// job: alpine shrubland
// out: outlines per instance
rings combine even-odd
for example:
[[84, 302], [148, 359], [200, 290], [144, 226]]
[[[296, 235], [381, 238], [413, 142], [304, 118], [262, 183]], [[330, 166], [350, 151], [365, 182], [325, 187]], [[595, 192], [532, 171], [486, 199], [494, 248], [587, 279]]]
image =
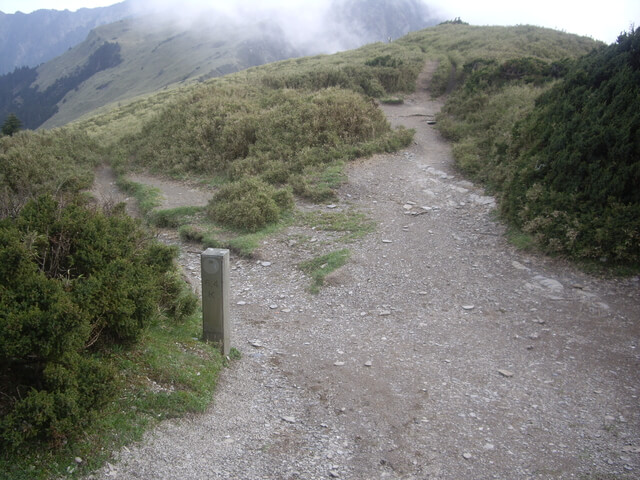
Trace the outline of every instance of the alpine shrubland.
[[640, 125], [640, 29], [621, 35], [616, 43], [572, 62], [564, 78], [537, 99], [535, 109], [514, 127], [512, 144], [508, 158], [510, 167], [503, 189], [502, 211], [507, 219], [530, 235], [548, 251], [565, 253], [577, 258], [610, 260], [616, 263], [640, 264]]
[[[143, 225], [125, 216], [121, 205], [100, 210], [83, 197], [98, 163], [109, 162], [121, 175], [136, 169], [213, 184], [217, 190], [207, 207], [157, 212], [150, 200], [146, 219], [157, 225], [179, 228], [182, 236], [209, 246], [228, 246], [245, 255], [281, 222], [302, 221], [345, 232], [354, 238], [374, 228], [366, 219], [346, 212], [343, 216], [290, 215], [296, 200], [332, 201], [347, 161], [379, 152], [392, 152], [411, 144], [413, 131], [392, 128], [376, 105], [379, 99], [411, 92], [426, 60], [440, 61], [431, 89], [435, 96], [454, 88], [438, 120], [442, 133], [451, 139], [458, 168], [499, 195], [503, 217], [545, 249], [579, 258], [606, 258], [638, 264], [638, 131], [638, 33], [632, 31], [607, 48], [590, 39], [534, 27], [475, 27], [453, 23], [415, 33], [389, 44], [374, 44], [349, 52], [283, 61], [138, 100], [61, 129], [45, 132], [23, 132], [0, 138], [0, 394], [1, 467], [12, 464], [12, 453], [22, 449], [46, 476], [61, 471], [42, 466], [54, 456], [38, 457], [38, 441], [50, 447], [90, 449], [116, 428], [102, 420], [101, 411], [127, 424], [204, 407], [223, 359], [197, 339], [196, 302], [173, 267], [174, 249], [155, 243]], [[347, 260], [349, 251], [343, 250], [302, 266], [321, 283], [331, 261], [338, 266]], [[172, 393], [151, 393], [148, 379], [185, 387]], [[180, 358], [170, 365], [161, 358]], [[92, 440], [76, 443], [80, 435]], [[194, 370], [206, 373], [196, 380]], [[186, 365], [183, 372], [170, 366]]]
[[640, 260], [640, 199], [637, 194], [639, 159], [638, 100], [640, 96], [638, 30], [621, 35], [616, 43], [610, 46], [599, 45], [577, 59], [559, 58], [544, 61], [535, 57], [504, 60], [477, 58], [463, 64], [462, 84], [450, 98], [440, 118], [440, 130], [454, 142], [454, 155], [461, 170], [475, 179], [484, 182], [499, 197], [503, 218], [517, 231], [530, 237], [531, 243], [548, 252], [583, 260], [598, 260], [611, 264], [637, 265]]

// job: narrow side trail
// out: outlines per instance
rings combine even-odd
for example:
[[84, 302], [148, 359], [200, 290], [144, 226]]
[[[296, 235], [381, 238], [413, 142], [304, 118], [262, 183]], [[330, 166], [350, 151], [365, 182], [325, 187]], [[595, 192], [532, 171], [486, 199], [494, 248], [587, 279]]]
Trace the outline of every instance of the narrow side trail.
[[[293, 227], [266, 242], [260, 249], [260, 262], [232, 258], [232, 288], [233, 342], [244, 357], [223, 374], [211, 409], [205, 414], [163, 423], [140, 443], [117, 453], [118, 460], [90, 477], [130, 479], [421, 479], [638, 478], [640, 474], [640, 300], [638, 279], [609, 281], [593, 278], [560, 261], [517, 252], [503, 238], [504, 230], [491, 213], [496, 203], [475, 186], [459, 177], [453, 168], [450, 147], [427, 122], [442, 106], [426, 92], [435, 64], [428, 64], [419, 80], [418, 91], [399, 106], [383, 107], [391, 122], [417, 129], [414, 146], [402, 152], [359, 161], [348, 167], [349, 182], [341, 190], [339, 208], [355, 208], [372, 217], [378, 228], [373, 234], [346, 247], [352, 250], [351, 262], [330, 276], [329, 283], [316, 297], [305, 292], [308, 281], [295, 266], [302, 260], [346, 246], [312, 229]], [[198, 272], [197, 253], [182, 257], [188, 270]]]

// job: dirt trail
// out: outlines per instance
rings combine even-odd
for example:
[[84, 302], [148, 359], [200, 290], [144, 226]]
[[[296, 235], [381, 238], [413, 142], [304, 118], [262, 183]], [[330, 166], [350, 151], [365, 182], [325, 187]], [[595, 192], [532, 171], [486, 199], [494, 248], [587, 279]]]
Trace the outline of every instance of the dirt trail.
[[[609, 281], [593, 278], [560, 261], [515, 251], [503, 238], [504, 228], [493, 219], [493, 200], [454, 172], [449, 146], [427, 122], [442, 106], [426, 93], [434, 65], [430, 63], [420, 77], [418, 92], [401, 105], [384, 107], [391, 122], [417, 129], [414, 146], [402, 152], [359, 161], [348, 167], [349, 183], [341, 189], [339, 208], [353, 207], [367, 213], [377, 223], [377, 231], [352, 245], [352, 261], [330, 277], [330, 284], [314, 297], [304, 291], [308, 281], [295, 267], [302, 259], [342, 247], [313, 230], [295, 227], [264, 243], [259, 255], [271, 265], [232, 258], [233, 343], [244, 356], [223, 374], [212, 408], [206, 414], [163, 423], [141, 443], [117, 453], [118, 461], [107, 466], [91, 478], [162, 479], [421, 479], [638, 478], [640, 474], [640, 351], [640, 300], [638, 279]], [[183, 256], [186, 267], [197, 279], [198, 255], [193, 253]]]

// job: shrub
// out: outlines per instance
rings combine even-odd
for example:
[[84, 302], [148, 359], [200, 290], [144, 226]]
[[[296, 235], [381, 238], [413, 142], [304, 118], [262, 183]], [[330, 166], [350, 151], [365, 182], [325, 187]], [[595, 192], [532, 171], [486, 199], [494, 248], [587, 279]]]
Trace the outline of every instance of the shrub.
[[293, 204], [293, 198], [291, 192], [285, 189], [277, 189], [256, 178], [246, 178], [226, 185], [213, 197], [208, 206], [208, 213], [211, 219], [223, 225], [242, 230], [253, 232], [279, 220], [282, 213], [291, 208]]
[[[314, 92], [310, 91], [257, 89], [248, 87], [244, 90], [208, 86], [201, 89], [167, 109], [144, 128], [141, 134], [127, 139], [121, 146], [129, 150], [135, 162], [148, 168], [166, 173], [215, 175], [230, 181], [240, 181], [246, 177], [258, 177], [264, 182], [277, 186], [295, 183], [300, 186], [299, 176], [307, 172], [309, 167], [323, 167], [341, 159], [348, 159], [396, 148], [406, 141], [407, 131], [393, 131], [383, 114], [372, 101], [352, 91], [331, 88]], [[305, 178], [309, 188], [293, 188], [297, 191], [324, 190], [313, 185], [313, 179]], [[263, 205], [264, 214], [269, 210]]]
[[79, 197], [62, 201], [45, 196], [28, 202], [15, 218], [0, 220], [0, 417], [0, 447], [15, 450], [26, 442], [46, 440], [53, 445], [60, 445], [80, 427], [110, 398], [116, 388], [114, 368], [96, 354], [107, 352], [114, 346], [133, 344], [154, 318], [162, 311], [179, 319], [193, 312], [196, 304], [193, 296], [186, 294], [174, 272], [175, 249], [154, 243], [120, 207], [107, 214], [88, 207]]
[[617, 262], [640, 263], [640, 113], [640, 64], [637, 53], [640, 48], [640, 31], [636, 30], [620, 36], [617, 43], [583, 57], [570, 67], [565, 78], [537, 100], [535, 110], [514, 128], [514, 143], [511, 155], [512, 169], [506, 183], [502, 211], [512, 222], [537, 239], [539, 244], [550, 250], [565, 253], [578, 258], [609, 258]]

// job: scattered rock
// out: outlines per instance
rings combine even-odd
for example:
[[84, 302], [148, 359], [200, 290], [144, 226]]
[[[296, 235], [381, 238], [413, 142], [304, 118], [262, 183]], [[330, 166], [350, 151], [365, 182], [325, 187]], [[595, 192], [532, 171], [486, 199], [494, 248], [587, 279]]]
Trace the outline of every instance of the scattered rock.
[[469, 199], [474, 203], [481, 206], [488, 206], [495, 207], [496, 203], [494, 198], [489, 196], [482, 196], [474, 194], [470, 194]]
[[476, 307], [473, 305], [464, 305], [461, 307], [465, 310], [469, 311], [474, 309]]
[[389, 316], [393, 313], [392, 312], [388, 310], [384, 310], [379, 312], [379, 316]]
[[472, 454], [468, 452], [466, 452], [462, 454], [463, 458], [467, 460], [470, 460], [472, 458]]
[[640, 447], [631, 445], [628, 445], [624, 447], [623, 446], [622, 451], [625, 453], [640, 453]]
[[334, 366], [344, 366], [345, 364], [345, 362], [340, 361], [336, 361], [334, 364]]
[[372, 367], [372, 361], [370, 360], [368, 361], [366, 361], [364, 365], [366, 367]]
[[238, 300], [237, 305], [242, 306], [247, 305], [247, 302], [245, 301], [239, 301]]
[[513, 261], [512, 264], [512, 266], [518, 270], [529, 271], [530, 269], [519, 262], [517, 261]]
[[559, 281], [552, 279], [544, 277], [545, 276], [538, 275], [532, 279], [542, 286], [554, 292], [565, 290], [563, 286]]
[[272, 304], [268, 307], [273, 310], [274, 310], [278, 308], [278, 305], [276, 304]]
[[393, 243], [393, 241], [388, 239], [384, 239], [383, 238], [382, 243], [389, 244]]
[[510, 378], [514, 376], [514, 373], [508, 370], [504, 369], [499, 369], [498, 372], [503, 376], [507, 378]]
[[272, 264], [272, 262], [264, 261], [259, 263], [262, 265], [260, 266], [266, 267], [270, 267]]
[[285, 416], [281, 417], [283, 421], [284, 421], [288, 423], [292, 424], [296, 423], [296, 421], [295, 417], [291, 416]]
[[247, 342], [252, 346], [256, 348], [262, 348], [263, 346], [262, 342], [258, 340], [255, 340]]
[[83, 462], [83, 459], [79, 457], [75, 457], [75, 460], [74, 458], [75, 463], [80, 464]]

